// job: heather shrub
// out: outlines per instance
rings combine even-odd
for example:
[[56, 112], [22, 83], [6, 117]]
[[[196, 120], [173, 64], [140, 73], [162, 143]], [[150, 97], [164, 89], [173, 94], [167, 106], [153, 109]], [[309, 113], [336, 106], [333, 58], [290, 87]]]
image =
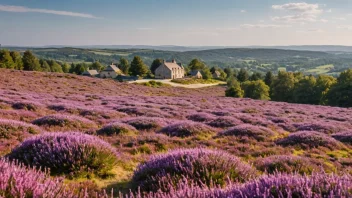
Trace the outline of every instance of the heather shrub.
[[303, 157], [286, 155], [273, 155], [275, 156], [271, 156], [264, 158], [260, 158], [256, 160], [254, 164], [258, 170], [272, 174], [277, 172], [286, 173], [293, 173], [308, 174], [312, 174], [313, 171], [320, 171], [320, 167], [313, 163], [312, 164], [312, 159], [307, 158]]
[[80, 133], [70, 132], [66, 133], [49, 133], [29, 138], [11, 152], [8, 156], [9, 159], [16, 160], [29, 166], [35, 166], [45, 168], [49, 168], [54, 175], [68, 174], [75, 177], [89, 177], [95, 175], [102, 177], [109, 176], [117, 160], [117, 156], [114, 149], [107, 143], [96, 137]]
[[38, 110], [38, 105], [37, 105], [33, 103], [21, 102], [17, 102], [13, 104], [12, 107], [14, 109], [22, 109], [30, 111], [34, 111]]
[[190, 121], [183, 121], [165, 127], [160, 130], [159, 133], [162, 133], [172, 137], [176, 136], [177, 137], [181, 137], [181, 138], [193, 136], [204, 137], [208, 137], [214, 134], [215, 130], [212, 128], [204, 124]]
[[137, 129], [132, 126], [131, 126], [127, 124], [116, 122], [115, 122], [104, 126], [104, 127], [97, 131], [97, 134], [100, 135], [105, 135], [109, 136], [116, 135], [135, 135], [138, 133]]
[[320, 123], [316, 122], [318, 123], [306, 123], [294, 124], [298, 131], [315, 131], [323, 133], [330, 134], [338, 132], [341, 130], [342, 130], [342, 128], [334, 125], [335, 124], [324, 123]]
[[156, 130], [161, 129], [161, 128], [166, 126], [169, 122], [168, 120], [162, 118], [148, 117], [138, 117], [134, 118], [131, 118], [121, 121], [128, 124], [134, 127], [139, 130]]
[[228, 129], [228, 130], [219, 133], [220, 136], [231, 136], [244, 137], [248, 137], [256, 139], [258, 141], [262, 141], [267, 140], [274, 137], [275, 135], [275, 133], [269, 129], [264, 127], [259, 126], [255, 126], [248, 124], [243, 124]]
[[125, 113], [132, 116], [142, 116], [151, 117], [155, 117], [166, 118], [171, 116], [166, 112], [163, 111], [159, 109], [154, 108], [138, 107], [122, 107], [116, 109], [117, 111]]
[[224, 117], [219, 117], [209, 122], [208, 125], [209, 125], [213, 127], [222, 128], [226, 128], [236, 126], [242, 124], [243, 124], [243, 122], [235, 118], [227, 116], [222, 116]]
[[264, 176], [260, 178], [253, 181], [248, 182], [241, 186], [235, 186], [230, 190], [225, 195], [220, 197], [270, 197], [274, 198], [300, 197], [304, 198], [321, 197], [352, 197], [352, 177], [349, 175], [341, 176], [325, 174], [324, 172], [319, 174], [314, 174], [311, 176], [305, 176], [293, 174], [279, 174]]
[[219, 186], [223, 187], [232, 182], [244, 182], [252, 178], [256, 175], [256, 171], [250, 166], [242, 161], [238, 158], [222, 151], [217, 151], [205, 149], [181, 149], [172, 151], [166, 154], [156, 155], [146, 162], [138, 166], [133, 176], [132, 180], [134, 184], [144, 191], [166, 191], [170, 190], [169, 186], [177, 186], [178, 184], [186, 179], [190, 183], [200, 186]]
[[332, 137], [339, 141], [350, 144], [352, 144], [352, 131], [347, 131], [338, 133], [332, 135]]
[[207, 113], [195, 113], [197, 114], [193, 114], [186, 116], [187, 119], [197, 122], [208, 122], [213, 120], [214, 118], [215, 120], [215, 116], [212, 115]]
[[20, 165], [16, 163], [10, 162], [4, 159], [0, 159], [0, 197], [7, 197], [11, 198], [20, 197], [67, 197], [75, 197], [72, 193], [66, 190], [66, 187], [63, 182], [63, 178], [58, 178], [52, 179], [47, 173], [43, 172], [33, 169], [27, 169]]
[[322, 133], [313, 131], [302, 131], [300, 132], [296, 132], [291, 134], [287, 137], [279, 140], [278, 139], [277, 144], [284, 146], [288, 146], [297, 145], [303, 146], [305, 148], [313, 148], [321, 146], [330, 148], [331, 149], [338, 148], [342, 145], [340, 143], [331, 137], [328, 136]]
[[55, 114], [57, 115], [53, 115], [45, 116], [41, 118], [34, 120], [32, 123], [39, 126], [45, 126], [49, 127], [54, 126], [60, 127], [77, 128], [95, 128], [96, 126], [97, 125], [93, 122], [85, 118], [77, 116], [69, 115], [65, 115]]

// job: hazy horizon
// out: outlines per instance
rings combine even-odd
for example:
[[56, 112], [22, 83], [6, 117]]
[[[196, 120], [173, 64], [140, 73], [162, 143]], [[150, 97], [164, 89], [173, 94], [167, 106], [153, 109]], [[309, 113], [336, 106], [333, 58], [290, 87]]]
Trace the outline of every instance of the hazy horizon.
[[352, 18], [352, 2], [348, 0], [307, 0], [303, 1], [277, 0], [260, 1], [256, 0], [220, 0], [215, 2], [211, 0], [186, 0], [170, 1], [152, 0], [148, 1], [128, 0], [104, 0], [97, 2], [90, 0], [82, 0], [72, 1], [64, 0], [59, 2], [39, 0], [35, 1], [17, 0], [0, 0], [0, 43], [4, 46], [46, 46], [59, 45], [63, 46], [116, 45], [181, 46], [193, 47], [208, 46], [240, 47], [257, 46], [289, 46], [312, 45], [333, 45], [352, 46], [352, 40], [350, 36], [352, 32], [352, 24], [349, 22]]

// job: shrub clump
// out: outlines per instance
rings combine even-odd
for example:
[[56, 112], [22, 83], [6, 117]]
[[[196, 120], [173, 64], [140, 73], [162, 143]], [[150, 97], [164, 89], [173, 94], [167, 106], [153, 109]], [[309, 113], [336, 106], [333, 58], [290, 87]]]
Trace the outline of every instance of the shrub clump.
[[187, 116], [186, 118], [193, 121], [198, 122], [209, 122], [215, 119], [215, 116], [212, 115], [207, 113], [195, 113], [197, 114], [192, 114]]
[[265, 158], [261, 158], [255, 161], [255, 166], [256, 166], [258, 170], [272, 174], [277, 172], [286, 173], [293, 173], [308, 174], [312, 174], [313, 171], [320, 171], [319, 166], [316, 165], [311, 162], [311, 159], [306, 158], [297, 156], [283, 155], [273, 155], [275, 156], [270, 156]]
[[94, 175], [101, 177], [105, 177], [111, 175], [111, 172], [117, 160], [117, 155], [114, 149], [107, 143], [96, 137], [80, 133], [69, 132], [67, 133], [49, 133], [29, 138], [11, 152], [7, 157], [12, 160], [17, 160], [25, 165], [45, 168], [49, 168], [54, 175], [68, 174], [75, 177], [88, 177]]
[[134, 118], [130, 118], [126, 120], [122, 121], [134, 127], [139, 130], [156, 130], [161, 129], [161, 128], [166, 126], [169, 122], [167, 119], [151, 117], [138, 117]]
[[297, 145], [303, 146], [305, 148], [315, 148], [320, 146], [327, 147], [331, 149], [337, 148], [341, 146], [339, 142], [332, 138], [322, 133], [313, 131], [302, 131], [300, 132], [293, 133], [288, 136], [288, 137], [281, 139], [277, 141], [277, 144], [284, 146], [288, 146]]
[[341, 142], [348, 143], [348, 144], [352, 144], [352, 131], [347, 131], [338, 133], [332, 135], [332, 137]]
[[335, 126], [337, 125], [326, 123], [322, 123], [316, 122], [318, 123], [306, 123], [294, 124], [298, 131], [315, 131], [327, 134], [330, 134], [338, 132], [342, 130], [343, 128]]
[[204, 124], [190, 121], [185, 121], [167, 126], [163, 128], [158, 133], [162, 133], [172, 137], [181, 137], [181, 138], [193, 136], [204, 137], [208, 137], [214, 134], [215, 130], [212, 128]]
[[118, 122], [114, 122], [104, 126], [104, 127], [97, 131], [97, 134], [100, 135], [105, 135], [109, 136], [116, 135], [135, 135], [138, 133], [137, 129], [132, 126], [131, 126], [127, 124]]
[[209, 122], [208, 125], [213, 126], [211, 127], [224, 128], [233, 127], [238, 125], [243, 124], [243, 122], [235, 118], [227, 116], [223, 116], [215, 119]]
[[72, 193], [66, 190], [66, 188], [63, 182], [63, 178], [59, 178], [51, 179], [47, 173], [43, 172], [33, 169], [27, 169], [20, 165], [16, 163], [9, 162], [4, 159], [0, 159], [0, 197], [74, 197]]
[[136, 171], [134, 173], [132, 180], [142, 191], [168, 191], [170, 186], [176, 186], [185, 179], [189, 182], [199, 186], [219, 186], [223, 187], [232, 182], [244, 182], [252, 178], [256, 175], [256, 171], [250, 166], [242, 161], [238, 158], [222, 151], [217, 151], [205, 149], [181, 149], [179, 150], [175, 150], [166, 154], [153, 156], [150, 160], [138, 166]]
[[21, 109], [31, 111], [37, 111], [39, 107], [38, 108], [38, 104], [23, 102], [17, 102], [13, 104], [12, 103], [12, 108], [15, 109]]
[[352, 187], [352, 177], [349, 175], [343, 176], [331, 175], [323, 173], [315, 174], [311, 176], [305, 176], [294, 174], [279, 174], [264, 176], [259, 179], [249, 182], [242, 186], [236, 186], [231, 190], [226, 193], [221, 197], [276, 197], [278, 198], [295, 197], [352, 197], [351, 185]]
[[221, 136], [229, 136], [248, 137], [253, 138], [257, 140], [258, 141], [263, 141], [273, 137], [274, 135], [275, 137], [275, 133], [269, 129], [264, 127], [251, 125], [249, 124], [243, 124], [231, 128], [219, 134]]
[[53, 126], [66, 127], [85, 128], [94, 127], [96, 126], [95, 123], [90, 120], [87, 119], [82, 117], [69, 115], [63, 115], [55, 114], [57, 115], [53, 115], [45, 116], [41, 118], [34, 120], [32, 123], [39, 126]]

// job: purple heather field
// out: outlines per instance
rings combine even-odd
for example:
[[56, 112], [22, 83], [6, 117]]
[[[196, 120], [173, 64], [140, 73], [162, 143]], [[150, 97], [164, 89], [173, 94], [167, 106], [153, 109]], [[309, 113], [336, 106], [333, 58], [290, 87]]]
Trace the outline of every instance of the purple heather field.
[[165, 87], [155, 88], [67, 74], [57, 74], [4, 70], [0, 71], [0, 197], [73, 197], [180, 198], [194, 198], [307, 197], [352, 197], [352, 108], [344, 108], [296, 104], [224, 97], [225, 87], [219, 86], [197, 89]]

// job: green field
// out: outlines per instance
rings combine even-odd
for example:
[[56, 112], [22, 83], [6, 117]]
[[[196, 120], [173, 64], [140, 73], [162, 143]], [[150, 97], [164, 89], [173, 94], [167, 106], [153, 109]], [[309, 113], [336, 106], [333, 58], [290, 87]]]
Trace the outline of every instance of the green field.
[[319, 74], [324, 74], [329, 73], [330, 70], [334, 68], [334, 65], [330, 64], [328, 65], [324, 65], [316, 67], [317, 68], [307, 70], [306, 73]]

